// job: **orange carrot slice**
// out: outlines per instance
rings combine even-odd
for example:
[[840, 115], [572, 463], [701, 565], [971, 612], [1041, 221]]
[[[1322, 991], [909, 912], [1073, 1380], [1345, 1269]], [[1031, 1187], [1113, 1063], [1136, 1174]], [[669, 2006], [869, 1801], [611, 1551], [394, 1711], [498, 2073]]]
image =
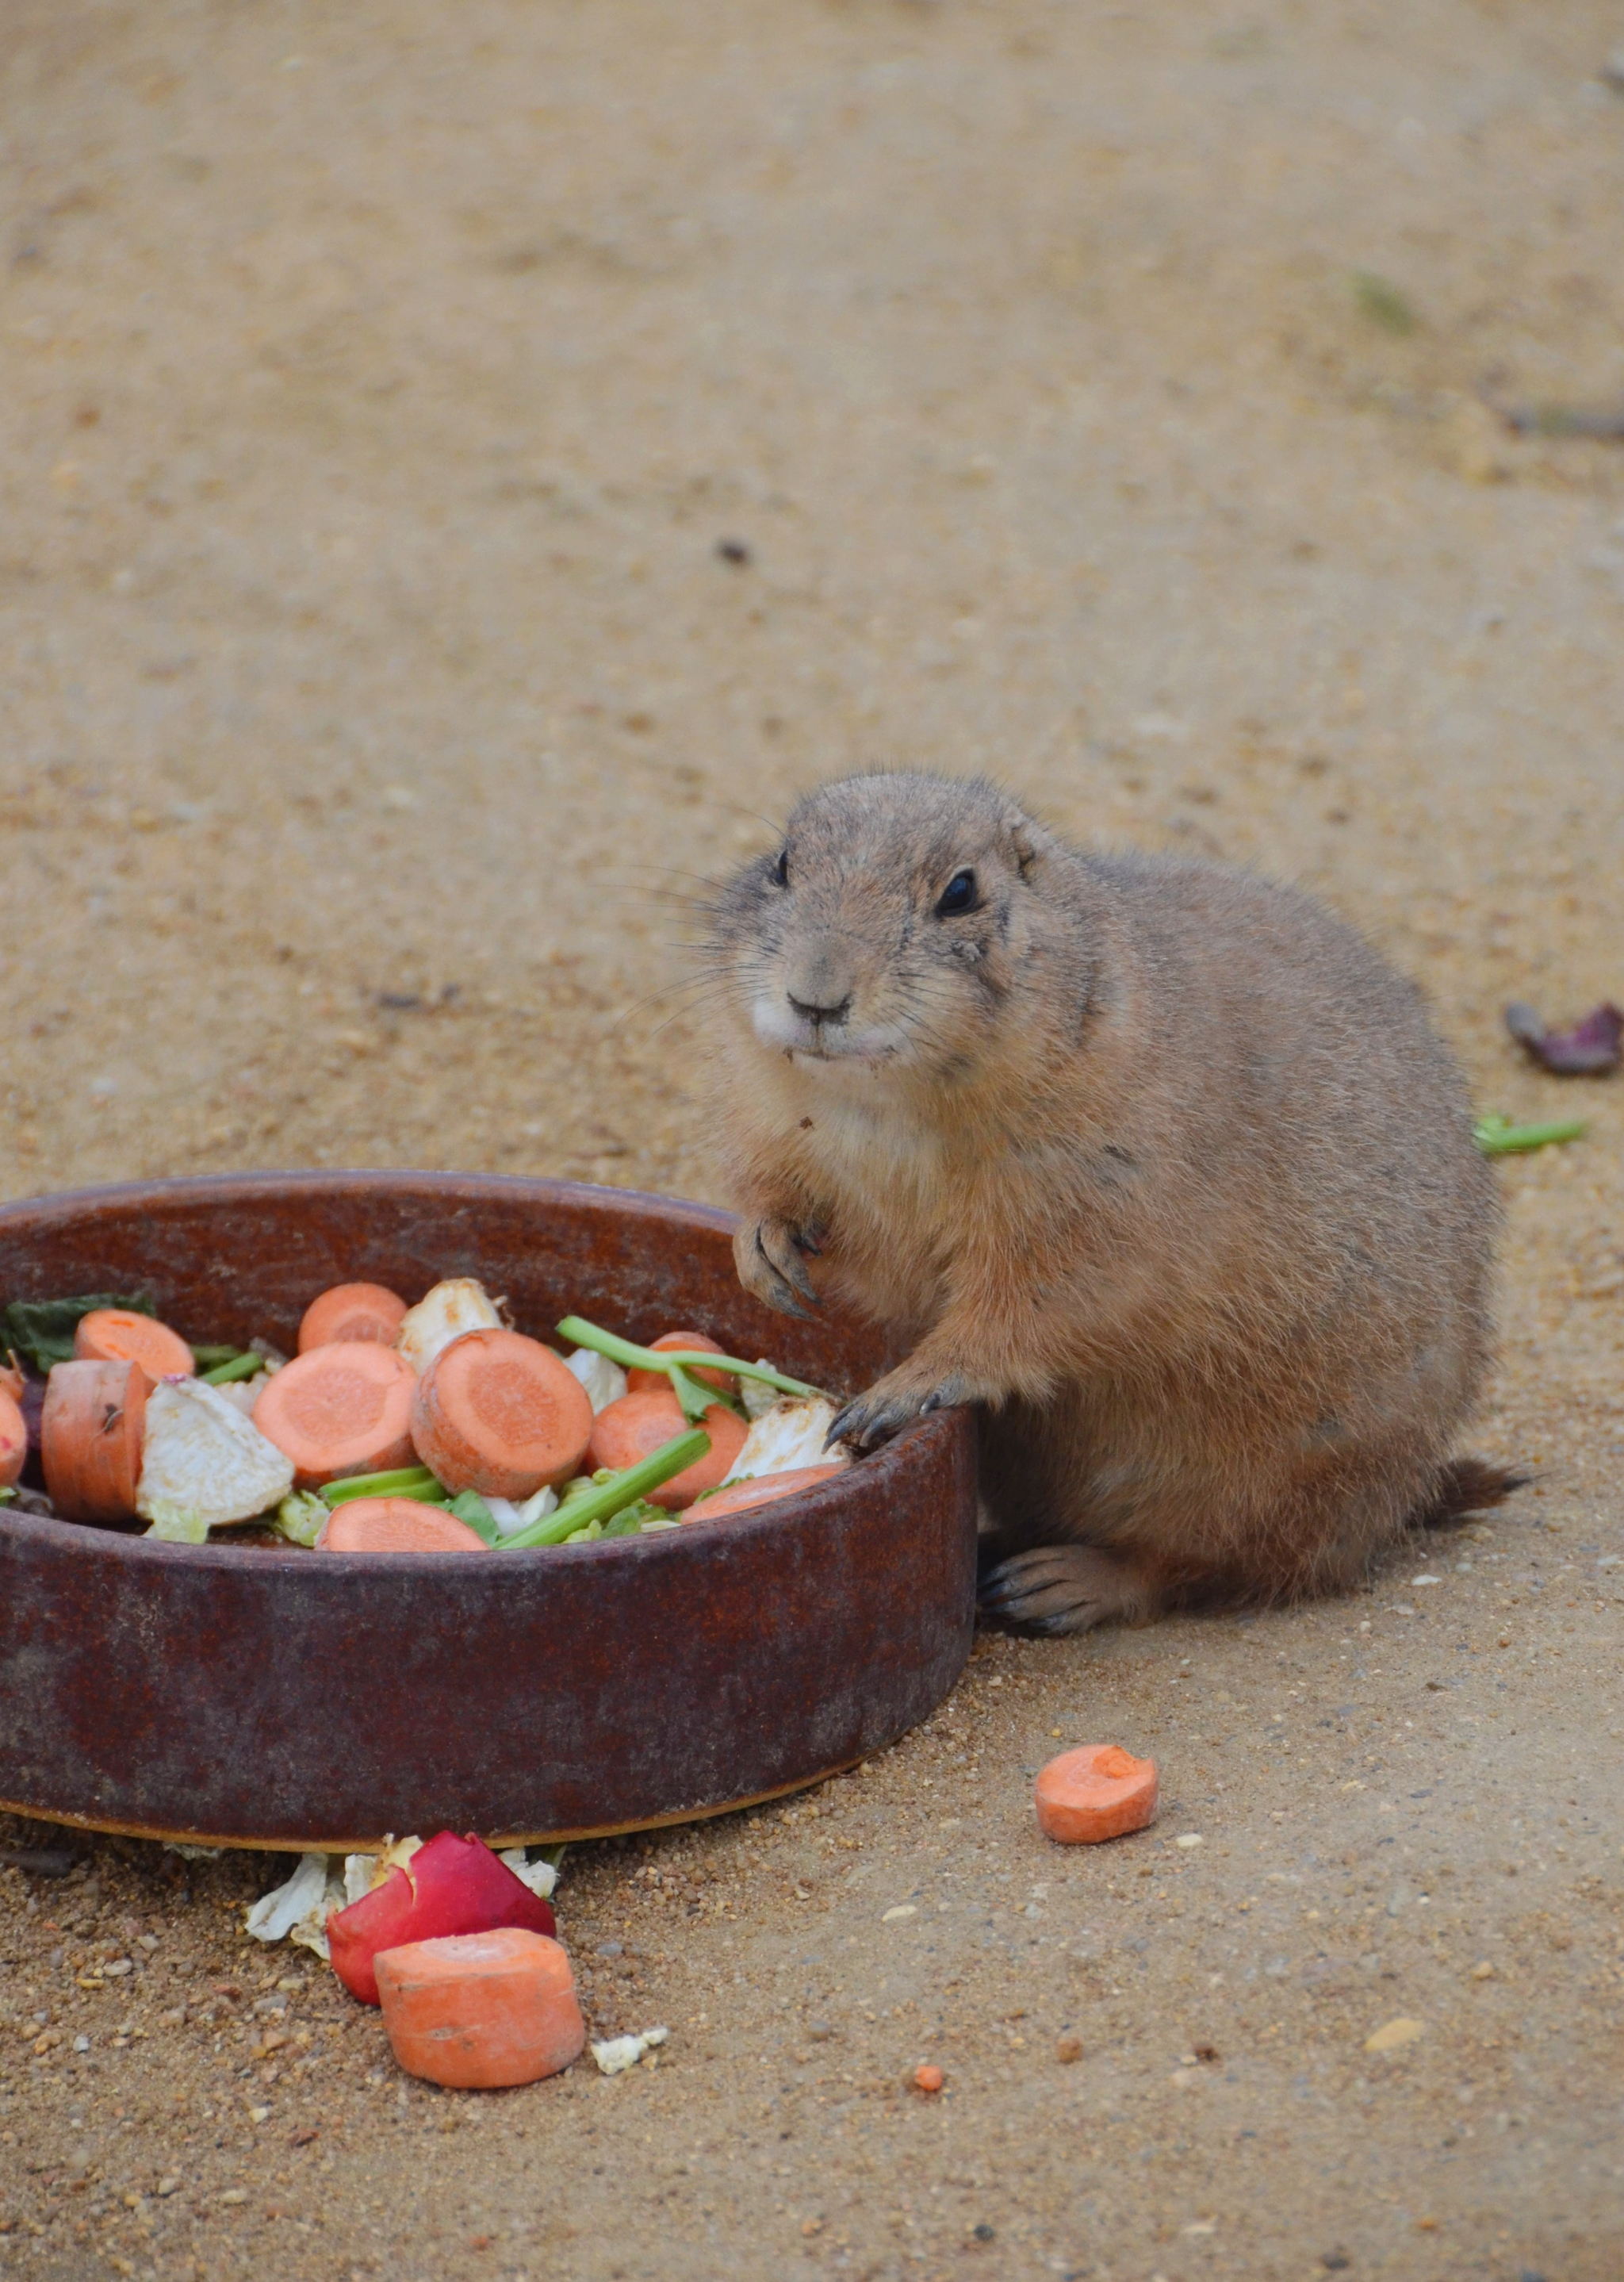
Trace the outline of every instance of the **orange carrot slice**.
[[410, 1422], [415, 1378], [409, 1364], [392, 1349], [363, 1340], [319, 1347], [297, 1357], [269, 1379], [254, 1406], [253, 1424], [294, 1463], [296, 1487], [312, 1490], [344, 1474], [394, 1470], [414, 1462]]
[[[653, 1352], [695, 1352], [724, 1354], [727, 1351], [704, 1334], [673, 1331], [647, 1343]], [[670, 1391], [670, 1382], [662, 1373], [636, 1366], [628, 1371], [628, 1392]], [[695, 1366], [689, 1373], [690, 1378], [723, 1392], [734, 1392], [736, 1382], [731, 1374]]]
[[[592, 1421], [587, 1455], [590, 1468], [621, 1471], [652, 1455], [688, 1426], [675, 1393], [667, 1386], [663, 1390], [628, 1394], [599, 1411]], [[747, 1430], [745, 1423], [723, 1405], [709, 1405], [700, 1424], [711, 1440], [710, 1452], [647, 1494], [652, 1502], [673, 1510], [683, 1510], [705, 1490], [717, 1487], [725, 1479], [742, 1448]]]
[[407, 1308], [404, 1300], [385, 1287], [367, 1283], [344, 1284], [324, 1292], [308, 1306], [300, 1322], [297, 1342], [298, 1354], [326, 1345], [364, 1340], [392, 1347]]
[[593, 1426], [591, 1400], [560, 1357], [540, 1342], [506, 1329], [468, 1331], [445, 1347], [417, 1381], [412, 1409], [412, 1436], [419, 1459], [454, 1494], [468, 1490], [518, 1502], [570, 1479], [577, 1471]]
[[81, 1522], [106, 1522], [132, 1518], [140, 1475], [146, 1400], [151, 1383], [139, 1364], [126, 1361], [75, 1360], [53, 1365], [49, 1376], [41, 1421], [41, 1448], [47, 1489], [59, 1515]]
[[19, 1402], [9, 1391], [0, 1387], [0, 1486], [13, 1486], [20, 1477], [27, 1454], [27, 1430]]
[[1036, 1784], [1036, 1805], [1039, 1825], [1046, 1836], [1061, 1843], [1096, 1843], [1145, 1828], [1155, 1819], [1159, 1794], [1155, 1761], [1137, 1758], [1117, 1745], [1087, 1746], [1056, 1757], [1040, 1770]]
[[74, 1333], [74, 1359], [95, 1362], [132, 1362], [139, 1365], [152, 1383], [166, 1376], [192, 1376], [195, 1365], [190, 1346], [167, 1326], [141, 1313], [119, 1309], [94, 1309], [81, 1318]]
[[685, 1517], [690, 1522], [731, 1517], [788, 1496], [849, 1469], [837, 1463], [789, 1470], [753, 1479], [725, 1488], [689, 1506]]
[[503, 1928], [493, 1931], [438, 1937], [384, 1951], [375, 1960], [383, 2019], [396, 2060], [406, 2072], [439, 2084], [457, 2088], [494, 2088], [533, 2083], [570, 2066], [585, 2046], [585, 2030], [567, 1954], [558, 1941], [522, 1929]]
[[317, 1541], [318, 1549], [329, 1552], [485, 1552], [490, 1548], [468, 1525], [445, 1510], [409, 1498], [383, 1496], [352, 1499], [335, 1508]]

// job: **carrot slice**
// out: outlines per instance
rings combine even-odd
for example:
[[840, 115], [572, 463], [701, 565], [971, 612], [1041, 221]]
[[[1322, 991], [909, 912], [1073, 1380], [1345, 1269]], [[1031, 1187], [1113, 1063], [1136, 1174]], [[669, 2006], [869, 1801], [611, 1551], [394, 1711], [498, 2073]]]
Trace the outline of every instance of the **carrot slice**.
[[537, 1341], [504, 1328], [466, 1332], [442, 1349], [415, 1385], [411, 1432], [418, 1456], [449, 1489], [523, 1502], [543, 1487], [562, 1484], [577, 1471], [592, 1429], [592, 1404], [583, 1386], [557, 1354]]
[[0, 1486], [13, 1486], [20, 1477], [27, 1455], [27, 1430], [19, 1402], [9, 1391], [0, 1387]]
[[47, 1489], [59, 1515], [81, 1522], [108, 1522], [133, 1517], [141, 1469], [145, 1406], [151, 1382], [139, 1365], [128, 1361], [76, 1360], [54, 1365], [49, 1375], [41, 1422], [41, 1448]]
[[363, 1340], [318, 1347], [298, 1356], [273, 1376], [259, 1396], [252, 1413], [253, 1424], [294, 1463], [297, 1488], [315, 1489], [341, 1475], [396, 1469], [414, 1461], [409, 1420], [415, 1380], [410, 1365], [392, 1349]]
[[369, 1553], [406, 1551], [442, 1552], [488, 1551], [485, 1542], [468, 1524], [441, 1509], [408, 1497], [385, 1496], [353, 1499], [334, 1508], [317, 1541], [318, 1549], [331, 1552]]
[[[628, 1394], [599, 1411], [592, 1421], [587, 1455], [591, 1468], [621, 1471], [641, 1461], [668, 1442], [688, 1425], [676, 1395], [668, 1386], [662, 1390]], [[709, 1453], [648, 1494], [650, 1501], [677, 1510], [685, 1508], [704, 1491], [717, 1487], [725, 1479], [743, 1446], [747, 1429], [744, 1422], [723, 1404], [708, 1406], [700, 1424], [712, 1441]]]
[[142, 1313], [104, 1308], [90, 1311], [80, 1319], [73, 1336], [74, 1359], [96, 1362], [132, 1362], [139, 1365], [152, 1383], [166, 1376], [192, 1376], [195, 1361], [189, 1346], [169, 1327]]
[[496, 2088], [535, 2082], [570, 2066], [585, 2046], [585, 2030], [567, 1954], [558, 1941], [526, 1929], [505, 1927], [494, 1931], [437, 1937], [383, 1951], [375, 1961], [383, 2019], [396, 2060], [406, 2072], [438, 2084], [459, 2088]]
[[404, 1300], [386, 1288], [374, 1284], [358, 1283], [337, 1285], [321, 1293], [309, 1305], [301, 1320], [297, 1340], [298, 1352], [302, 1354], [324, 1345], [366, 1340], [391, 1347], [407, 1308]]
[[1154, 1760], [1137, 1758], [1117, 1745], [1087, 1746], [1058, 1756], [1042, 1767], [1036, 1782], [1036, 1808], [1040, 1827], [1047, 1836], [1062, 1843], [1094, 1843], [1143, 1828], [1155, 1819], [1158, 1799], [1157, 1773]]
[[838, 1463], [783, 1471], [778, 1473], [754, 1478], [719, 1491], [688, 1508], [685, 1518], [691, 1522], [731, 1517], [786, 1497], [849, 1469]]
[[[696, 1352], [724, 1354], [727, 1351], [704, 1334], [677, 1331], [665, 1334], [648, 1343], [651, 1352]], [[628, 1371], [628, 1392], [670, 1391], [670, 1381], [663, 1373], [636, 1366]], [[695, 1366], [687, 1375], [723, 1393], [734, 1392], [737, 1382], [731, 1373]]]

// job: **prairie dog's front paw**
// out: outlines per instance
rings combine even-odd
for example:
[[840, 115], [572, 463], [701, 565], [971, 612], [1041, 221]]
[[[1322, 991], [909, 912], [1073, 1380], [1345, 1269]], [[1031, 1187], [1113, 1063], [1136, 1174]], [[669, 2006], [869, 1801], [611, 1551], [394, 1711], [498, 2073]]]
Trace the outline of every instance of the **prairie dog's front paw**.
[[919, 1381], [905, 1369], [883, 1378], [845, 1407], [832, 1423], [826, 1439], [826, 1447], [843, 1440], [858, 1448], [870, 1448], [890, 1439], [919, 1417], [974, 1399], [973, 1392], [965, 1382], [955, 1378], [935, 1384]]
[[784, 1220], [768, 1217], [742, 1223], [734, 1235], [733, 1246], [737, 1270], [742, 1286], [769, 1308], [786, 1315], [805, 1317], [819, 1300], [802, 1256], [802, 1249], [816, 1249], [816, 1231], [802, 1231]]

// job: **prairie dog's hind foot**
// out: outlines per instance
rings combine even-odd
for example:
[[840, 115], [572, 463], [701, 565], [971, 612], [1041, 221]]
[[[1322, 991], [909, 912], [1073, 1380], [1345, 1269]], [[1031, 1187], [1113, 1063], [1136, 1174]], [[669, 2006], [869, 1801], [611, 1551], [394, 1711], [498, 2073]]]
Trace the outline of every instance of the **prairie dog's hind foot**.
[[1147, 1564], [1133, 1556], [1085, 1545], [1058, 1544], [1035, 1548], [1001, 1558], [994, 1553], [978, 1580], [978, 1613], [986, 1622], [1040, 1637], [1080, 1633], [1107, 1620], [1140, 1620], [1156, 1612], [1161, 1593]]

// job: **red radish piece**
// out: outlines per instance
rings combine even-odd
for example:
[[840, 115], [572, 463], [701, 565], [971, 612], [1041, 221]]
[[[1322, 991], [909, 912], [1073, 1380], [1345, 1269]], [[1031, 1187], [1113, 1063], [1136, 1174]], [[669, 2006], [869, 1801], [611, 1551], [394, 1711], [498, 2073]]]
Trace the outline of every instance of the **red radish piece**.
[[567, 1482], [577, 1471], [594, 1423], [591, 1401], [579, 1381], [556, 1354], [537, 1341], [503, 1328], [467, 1331], [441, 1350], [418, 1379], [412, 1408], [412, 1435], [417, 1455], [447, 1488], [522, 1502], [544, 1487]]
[[141, 1312], [111, 1308], [91, 1310], [80, 1319], [74, 1331], [73, 1350], [75, 1359], [96, 1362], [131, 1362], [136, 1363], [152, 1384], [166, 1376], [192, 1376], [195, 1361], [189, 1346], [170, 1328]]
[[317, 1549], [323, 1552], [370, 1553], [410, 1551], [484, 1553], [491, 1548], [467, 1523], [440, 1509], [410, 1498], [381, 1496], [349, 1500], [335, 1508], [317, 1540]]
[[444, 1831], [418, 1849], [406, 1867], [392, 1867], [384, 1882], [327, 1921], [332, 1967], [348, 1991], [364, 2003], [380, 2002], [374, 1961], [380, 1952], [411, 1943], [513, 1926], [553, 1937], [557, 1923], [550, 1905], [534, 1893], [473, 1834], [462, 1838]]
[[412, 1398], [417, 1382], [409, 1364], [392, 1349], [363, 1340], [315, 1347], [299, 1355], [271, 1378], [254, 1404], [252, 1424], [294, 1463], [296, 1487], [312, 1490], [344, 1475], [400, 1469], [414, 1462], [410, 1430]]
[[519, 1928], [414, 1942], [379, 1954], [376, 1975], [385, 2025], [397, 2063], [409, 2074], [442, 2085], [459, 2088], [498, 2088], [536, 2082], [571, 2065], [585, 2046], [585, 2029], [566, 1953], [557, 1941]]
[[1084, 1747], [1056, 1757], [1040, 1770], [1036, 1785], [1036, 1809], [1040, 1827], [1048, 1837], [1062, 1843], [1096, 1843], [1145, 1828], [1156, 1818], [1158, 1797], [1157, 1772], [1153, 1760], [1137, 1758], [1117, 1745]]
[[[652, 1352], [696, 1352], [724, 1354], [727, 1351], [702, 1333], [669, 1332], [648, 1343]], [[671, 1382], [665, 1374], [645, 1367], [632, 1367], [628, 1373], [628, 1392], [671, 1392]], [[735, 1392], [736, 1383], [733, 1374], [696, 1366], [689, 1370], [689, 1377], [724, 1393]]]
[[[619, 1471], [652, 1455], [690, 1425], [674, 1393], [668, 1387], [661, 1391], [629, 1394], [599, 1412], [592, 1421], [587, 1463], [593, 1471], [605, 1468]], [[712, 1442], [708, 1454], [647, 1494], [652, 1502], [677, 1511], [690, 1505], [703, 1491], [718, 1487], [726, 1478], [744, 1445], [747, 1429], [744, 1422], [723, 1405], [709, 1405], [700, 1424]]]
[[7, 1388], [0, 1387], [0, 1486], [13, 1487], [20, 1477], [27, 1455], [28, 1435], [19, 1401]]
[[788, 1470], [777, 1474], [758, 1477], [724, 1488], [688, 1506], [684, 1517], [689, 1523], [731, 1517], [792, 1495], [849, 1469], [839, 1463]]
[[133, 1362], [79, 1360], [54, 1364], [49, 1375], [41, 1423], [42, 1452], [47, 1490], [62, 1517], [78, 1522], [109, 1522], [133, 1518], [141, 1468], [145, 1407], [151, 1383], [140, 1366]]
[[407, 1308], [404, 1300], [385, 1287], [372, 1284], [356, 1283], [336, 1286], [321, 1293], [305, 1310], [299, 1326], [296, 1347], [300, 1354], [324, 1345], [365, 1341], [392, 1347]]

